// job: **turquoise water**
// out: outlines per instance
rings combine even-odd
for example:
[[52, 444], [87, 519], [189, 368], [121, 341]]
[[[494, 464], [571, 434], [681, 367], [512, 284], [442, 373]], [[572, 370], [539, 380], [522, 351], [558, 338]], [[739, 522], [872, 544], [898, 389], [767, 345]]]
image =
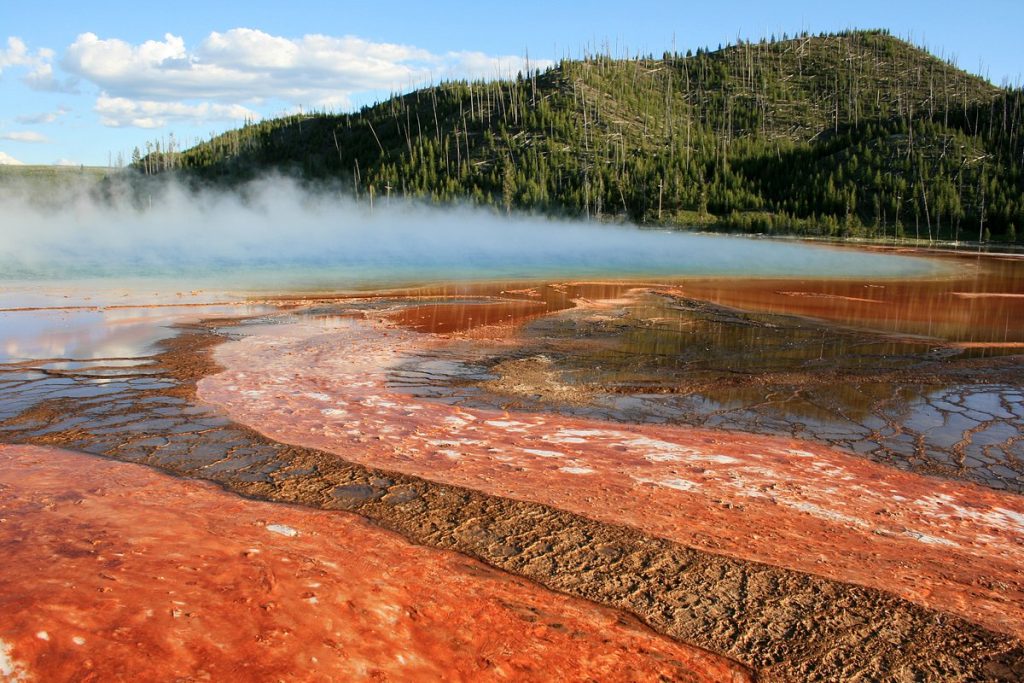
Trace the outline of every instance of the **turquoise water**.
[[393, 232], [376, 239], [372, 234], [343, 235], [335, 242], [320, 240], [315, 245], [268, 243], [265, 251], [243, 244], [236, 254], [219, 247], [206, 254], [197, 243], [166, 244], [157, 249], [139, 247], [76, 251], [73, 246], [51, 251], [50, 258], [18, 259], [0, 249], [0, 279], [7, 283], [40, 281], [138, 280], [137, 288], [159, 280], [165, 286], [195, 287], [253, 291], [324, 290], [353, 289], [444, 281], [650, 276], [671, 278], [696, 276], [775, 277], [854, 277], [887, 278], [915, 277], [938, 273], [943, 266], [929, 259], [867, 252], [795, 242], [590, 225], [552, 223], [510, 224], [507, 236], [461, 230], [455, 233]]

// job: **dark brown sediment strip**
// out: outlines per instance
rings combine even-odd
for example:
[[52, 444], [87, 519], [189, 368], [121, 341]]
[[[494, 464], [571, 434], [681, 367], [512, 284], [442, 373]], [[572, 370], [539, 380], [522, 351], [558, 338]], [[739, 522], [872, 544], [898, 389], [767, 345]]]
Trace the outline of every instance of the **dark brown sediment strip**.
[[[98, 432], [87, 423], [68, 424], [68, 418], [82, 412], [82, 401], [64, 398], [44, 402], [5, 424], [6, 439], [79, 449], [148, 464], [185, 476], [208, 479], [244, 496], [321, 508], [349, 510], [421, 544], [458, 551], [556, 590], [631, 612], [661, 633], [731, 657], [753, 668], [762, 680], [1024, 680], [1024, 645], [1017, 639], [879, 591], [692, 549], [629, 528], [599, 522], [552, 507], [500, 497], [347, 462], [328, 452], [277, 443], [195, 404], [195, 382], [217, 369], [208, 353], [223, 337], [198, 325], [167, 342], [156, 363], [175, 381], [174, 386], [140, 390], [130, 404], [105, 406], [109, 424]], [[165, 413], [153, 413], [149, 405], [167, 405]]]

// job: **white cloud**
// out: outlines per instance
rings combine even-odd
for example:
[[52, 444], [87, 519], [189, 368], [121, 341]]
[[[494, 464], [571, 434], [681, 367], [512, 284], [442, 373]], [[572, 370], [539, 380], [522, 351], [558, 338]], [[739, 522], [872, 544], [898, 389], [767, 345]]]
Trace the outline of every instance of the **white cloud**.
[[26, 67], [32, 70], [25, 80], [31, 80], [40, 84], [53, 80], [52, 68], [50, 65], [54, 57], [54, 51], [48, 48], [38, 48], [33, 53], [19, 37], [7, 37], [7, 49], [0, 49], [0, 74], [5, 69], [13, 67]]
[[67, 79], [61, 80], [55, 77], [52, 63], [54, 56], [54, 51], [48, 48], [38, 48], [33, 53], [19, 37], [7, 37], [7, 49], [0, 49], [0, 73], [11, 67], [22, 67], [30, 70], [21, 80], [33, 90], [53, 92], [76, 92], [76, 79]]
[[314, 34], [294, 41], [251, 29], [233, 29], [224, 33], [213, 32], [191, 52], [187, 51], [182, 38], [169, 34], [161, 41], [149, 41], [136, 46], [117, 39], [102, 40], [93, 34], [83, 34], [71, 45], [65, 58], [65, 64], [68, 69], [90, 80], [112, 95], [140, 99], [201, 99], [236, 102], [259, 102], [269, 99], [279, 99], [295, 103], [317, 104], [341, 91], [380, 89], [402, 86], [429, 76], [429, 68], [421, 64], [432, 59], [428, 52], [405, 46], [375, 43], [352, 37], [334, 38]]
[[21, 66], [29, 64], [31, 60], [28, 49], [24, 42], [20, 39], [16, 37], [7, 37], [7, 49], [0, 49], [0, 74], [6, 68], [13, 66]]
[[56, 160], [53, 165], [60, 166], [78, 166], [81, 164], [75, 161], [64, 158]]
[[106, 126], [117, 127], [132, 126], [142, 128], [159, 128], [171, 122], [199, 123], [218, 120], [241, 122], [246, 118], [255, 119], [261, 118], [258, 113], [241, 105], [215, 104], [207, 102], [192, 104], [187, 103], [145, 100], [141, 101], [101, 94], [97, 100], [95, 110], [101, 117], [101, 123]]
[[[497, 57], [478, 52], [451, 52], [440, 55], [413, 46], [374, 42], [353, 36], [307, 35], [297, 39], [275, 36], [255, 29], [237, 28], [222, 33], [213, 32], [191, 50], [181, 37], [167, 33], [161, 41], [148, 41], [136, 45], [117, 39], [102, 39], [91, 33], [81, 34], [70, 46], [62, 62], [65, 69], [101, 87], [107, 100], [131, 100], [152, 109], [155, 102], [216, 102], [221, 104], [258, 106], [270, 100], [283, 101], [291, 105], [348, 106], [353, 94], [405, 89], [448, 78], [487, 78], [512, 74], [525, 68], [525, 60], [515, 56]], [[139, 120], [159, 120], [158, 116], [140, 116]], [[543, 68], [551, 63], [543, 61], [530, 65]]]
[[48, 143], [49, 139], [44, 135], [34, 131], [14, 131], [16, 132], [5, 133], [0, 135], [0, 139], [22, 142], [33, 143]]
[[65, 115], [71, 110], [62, 106], [55, 111], [51, 112], [43, 112], [19, 116], [15, 120], [21, 124], [40, 124], [53, 123], [61, 117]]
[[[455, 78], [480, 79], [490, 80], [497, 78], [508, 78], [513, 77], [519, 72], [526, 72], [527, 63], [524, 58], [512, 56], [495, 57], [479, 52], [462, 51], [464, 52], [450, 52], [445, 55], [445, 70], [443, 75], [453, 74]], [[554, 63], [549, 60], [531, 60], [529, 64], [530, 69], [545, 69]]]
[[24, 165], [24, 163], [13, 157], [1, 151], [0, 152], [0, 165]]
[[50, 63], [40, 63], [21, 79], [22, 81], [31, 88], [38, 91], [68, 93], [77, 93], [77, 79], [71, 78], [62, 80], [55, 77], [53, 67]]

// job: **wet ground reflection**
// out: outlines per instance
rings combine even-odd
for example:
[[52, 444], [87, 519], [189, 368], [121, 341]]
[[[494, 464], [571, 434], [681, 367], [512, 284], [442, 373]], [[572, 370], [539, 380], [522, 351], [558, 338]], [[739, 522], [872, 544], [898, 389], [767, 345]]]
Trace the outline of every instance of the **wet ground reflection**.
[[[0, 421], [15, 420], [9, 424], [0, 423], [0, 440], [4, 434], [34, 428], [39, 436], [86, 423], [102, 429], [106, 424], [93, 424], [86, 411], [93, 401], [112, 409], [133, 404], [134, 395], [174, 388], [175, 384], [165, 368], [159, 366], [153, 358], [162, 350], [161, 344], [178, 334], [178, 326], [206, 318], [251, 316], [277, 308], [257, 303], [204, 303], [143, 305], [114, 303], [108, 295], [88, 305], [55, 306], [55, 295], [39, 297], [40, 307], [0, 310]], [[66, 420], [57, 425], [26, 418], [23, 413], [47, 401], [80, 402], [82, 410], [69, 411]], [[84, 297], [79, 294], [73, 298], [77, 303]]]
[[[39, 300], [50, 308], [0, 311], [4, 343], [0, 361], [0, 433], [42, 436], [88, 424], [101, 441], [125, 425], [110, 415], [121, 409], [139, 410], [131, 397], [173, 388], [173, 378], [150, 360], [160, 342], [174, 334], [171, 323], [221, 315], [252, 315], [288, 307], [327, 324], [336, 315], [366, 315], [426, 333], [464, 336], [429, 357], [411, 358], [392, 377], [393, 385], [436, 400], [485, 407], [556, 411], [625, 422], [684, 424], [792, 436], [826, 443], [900, 468], [968, 480], [1009, 491], [1024, 491], [1024, 457], [1022, 439], [1024, 381], [1017, 346], [1024, 338], [1024, 261], [1010, 257], [945, 257], [960, 274], [904, 281], [695, 280], [656, 282], [532, 283], [451, 283], [365, 295], [285, 297], [242, 305], [218, 305], [217, 295], [163, 295], [157, 308], [116, 303], [124, 293], [84, 303], [79, 295], [67, 309], [52, 307], [62, 299], [52, 292]], [[157, 414], [140, 422], [155, 434], [172, 413], [192, 408], [155, 397], [143, 410]], [[58, 424], [30, 416], [31, 409], [49, 400], [76, 402], [76, 409]]]
[[832, 280], [753, 279], [740, 281], [719, 279], [687, 282], [680, 287], [679, 294], [748, 311], [800, 315], [871, 330], [918, 335], [984, 348], [1019, 350], [1024, 340], [1024, 258], [979, 255], [942, 255], [936, 256], [951, 265], [953, 274], [942, 278], [911, 278], [903, 280], [854, 279]]
[[636, 423], [681, 424], [796, 437], [826, 443], [902, 469], [973, 481], [990, 487], [1019, 492], [1024, 490], [1024, 369], [1015, 355], [992, 356], [996, 349], [968, 349], [940, 340], [838, 327], [788, 315], [743, 312], [657, 291], [597, 311], [581, 308], [535, 319], [522, 328], [523, 343], [512, 348], [500, 342], [488, 350], [477, 344], [452, 348], [408, 362], [394, 375], [394, 385], [423, 396], [476, 407], [559, 411], [567, 414]]

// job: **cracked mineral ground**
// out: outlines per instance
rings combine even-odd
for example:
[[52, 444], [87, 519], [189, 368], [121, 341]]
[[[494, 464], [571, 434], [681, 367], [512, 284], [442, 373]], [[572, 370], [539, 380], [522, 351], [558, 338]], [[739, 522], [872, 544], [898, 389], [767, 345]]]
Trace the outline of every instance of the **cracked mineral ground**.
[[0, 544], [9, 560], [0, 572], [0, 672], [13, 680], [266, 677], [403, 679], [668, 680], [1021, 680], [1024, 676], [1024, 323], [1024, 262], [1010, 258], [946, 256], [943, 276], [910, 280], [676, 280], [457, 284], [373, 293], [222, 297], [193, 292], [162, 298], [160, 303], [69, 300], [0, 311], [6, 331], [0, 373]]

